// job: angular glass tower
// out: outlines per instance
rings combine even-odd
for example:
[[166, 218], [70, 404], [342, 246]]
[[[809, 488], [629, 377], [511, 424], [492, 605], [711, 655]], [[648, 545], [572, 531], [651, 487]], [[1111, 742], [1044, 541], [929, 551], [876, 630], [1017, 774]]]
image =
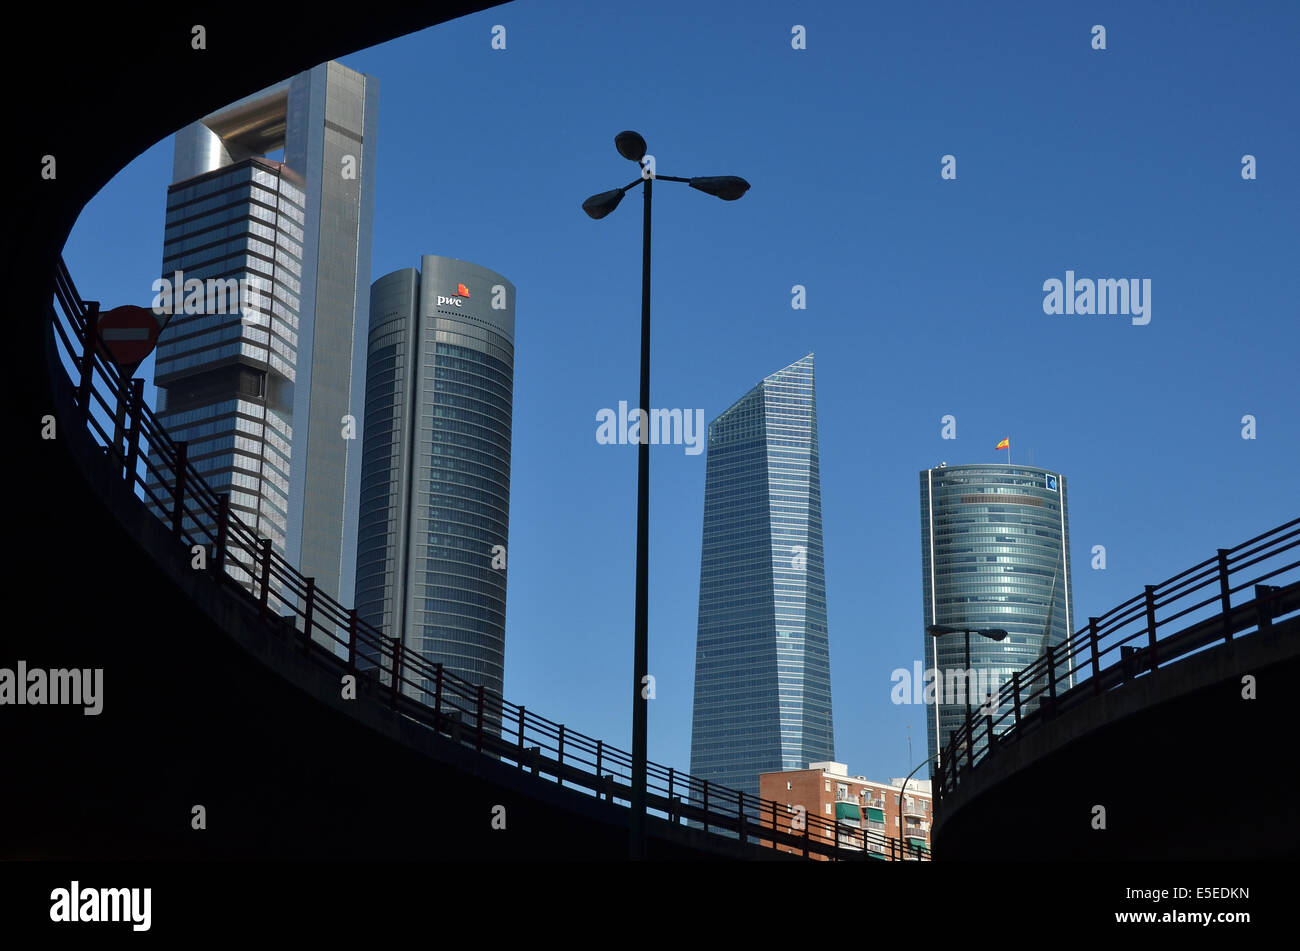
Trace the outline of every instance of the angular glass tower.
[[[1001, 464], [937, 466], [920, 472], [920, 486], [924, 629], [932, 624], [971, 629], [1002, 628], [1010, 635], [1001, 641], [970, 635], [971, 666], [981, 686], [1010, 683], [1013, 674], [1043, 656], [1048, 646], [1061, 643], [1073, 633], [1067, 490], [1066, 478], [1060, 473], [1031, 466]], [[929, 756], [941, 752], [967, 715], [963, 681], [955, 681], [950, 703], [939, 702], [926, 712]], [[923, 632], [925, 669], [949, 672], [966, 671], [964, 634], [951, 633], [935, 638]], [[976, 710], [985, 702], [982, 690], [972, 690], [971, 703]], [[1062, 665], [1060, 676], [1063, 686], [1071, 685]], [[1036, 707], [1036, 702], [1022, 705], [1022, 714]]]
[[709, 425], [690, 773], [757, 796], [760, 772], [800, 768], [834, 757], [813, 353], [764, 379]]
[[454, 258], [424, 255], [420, 269], [401, 269], [376, 280], [371, 291], [355, 600], [358, 615], [449, 672], [500, 694], [503, 690], [506, 580], [514, 345], [515, 287], [498, 273]]
[[[331, 62], [300, 74], [199, 120], [175, 134], [174, 182], [168, 190], [162, 274], [167, 281], [218, 280], [245, 284], [251, 294], [242, 313], [211, 301], [170, 315], [155, 351], [159, 418], [173, 439], [187, 441], [189, 458], [217, 492], [231, 492], [231, 508], [326, 593], [336, 597], [353, 589], [360, 451], [356, 439], [346, 437], [346, 415], [360, 422], [370, 262], [378, 88], [374, 79]], [[283, 162], [264, 157], [283, 147]], [[247, 578], [234, 563], [230, 573]]]

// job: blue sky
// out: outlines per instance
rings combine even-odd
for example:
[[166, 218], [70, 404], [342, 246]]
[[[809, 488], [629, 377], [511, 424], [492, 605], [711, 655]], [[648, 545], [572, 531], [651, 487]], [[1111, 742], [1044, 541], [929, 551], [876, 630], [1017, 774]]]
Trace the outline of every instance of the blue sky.
[[[666, 182], [654, 192], [652, 406], [702, 410], [710, 420], [763, 377], [815, 351], [837, 760], [874, 779], [902, 774], [926, 755], [923, 708], [890, 703], [891, 671], [923, 657], [918, 472], [935, 464], [1005, 460], [994, 443], [1011, 436], [1014, 460], [1059, 469], [1069, 477], [1075, 618], [1099, 613], [1197, 561], [1295, 516], [1300, 492], [1297, 295], [1300, 181], [1296, 176], [1299, 5], [1168, 3], [856, 5], [670, 1], [644, 6], [515, 2], [340, 59], [380, 81], [373, 278], [435, 253], [474, 261], [508, 276], [518, 288], [505, 694], [575, 729], [630, 749], [636, 449], [596, 443], [596, 412], [637, 398], [641, 221], [639, 193], [599, 223], [580, 212], [582, 199], [636, 177], [611, 140], [624, 127], [643, 133], [663, 175], [742, 174], [753, 190], [733, 204]], [[650, 712], [650, 758], [688, 768], [705, 457], [668, 445], [652, 449], [650, 668], [658, 687]], [[141, 155], [87, 206], [64, 251], [82, 294], [111, 306], [149, 303], [160, 263], [170, 138]], [[1151, 279], [1151, 320], [1043, 314], [1044, 280], [1077, 277]], [[1242, 155], [1256, 156], [1258, 180], [1241, 179]], [[940, 439], [943, 415], [957, 417], [957, 440]], [[940, 179], [941, 156], [955, 156], [957, 179]], [[1107, 548], [1107, 569], [1089, 569], [1095, 544]], [[806, 287], [807, 309], [791, 309], [792, 285]], [[1091, 49], [1093, 24], [1106, 26], [1106, 50]], [[807, 28], [807, 49], [790, 48], [795, 23]], [[490, 49], [495, 24], [506, 26], [506, 50]], [[1257, 439], [1241, 438], [1245, 414], [1256, 417]]]

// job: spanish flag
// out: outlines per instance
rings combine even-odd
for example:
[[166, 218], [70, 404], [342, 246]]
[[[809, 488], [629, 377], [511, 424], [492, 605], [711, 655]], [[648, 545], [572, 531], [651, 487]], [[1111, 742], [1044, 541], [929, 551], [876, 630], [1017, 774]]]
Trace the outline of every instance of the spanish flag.
[[1009, 437], [1003, 439], [995, 446], [995, 450], [1008, 449], [1010, 448], [1010, 442]]

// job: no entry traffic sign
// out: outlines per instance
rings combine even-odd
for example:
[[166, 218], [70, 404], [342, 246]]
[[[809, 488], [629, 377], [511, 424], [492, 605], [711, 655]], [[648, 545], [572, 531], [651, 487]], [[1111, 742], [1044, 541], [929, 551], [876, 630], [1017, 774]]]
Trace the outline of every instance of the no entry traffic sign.
[[97, 329], [106, 355], [120, 367], [133, 367], [143, 361], [155, 347], [159, 333], [159, 322], [151, 309], [135, 305], [123, 305], [100, 314]]

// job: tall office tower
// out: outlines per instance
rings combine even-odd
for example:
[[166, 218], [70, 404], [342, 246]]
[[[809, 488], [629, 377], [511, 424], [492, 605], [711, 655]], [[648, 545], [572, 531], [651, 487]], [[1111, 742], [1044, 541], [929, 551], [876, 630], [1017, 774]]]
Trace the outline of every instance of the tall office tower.
[[762, 380], [709, 425], [690, 773], [757, 796], [761, 772], [801, 768], [834, 758], [813, 353]]
[[[231, 508], [322, 590], [337, 598], [353, 589], [360, 456], [358, 442], [347, 437], [345, 416], [360, 420], [371, 245], [377, 101], [377, 81], [331, 61], [295, 76], [185, 127], [175, 136], [174, 181], [168, 191], [162, 277], [172, 283], [204, 282], [205, 290], [174, 311], [161, 334], [156, 353], [159, 418], [173, 439], [188, 441], [188, 458], [216, 491], [231, 493]], [[218, 282], [245, 285], [248, 293], [242, 312], [205, 288]], [[264, 157], [283, 147], [283, 162]], [[235, 577], [248, 576], [232, 565]]]
[[[926, 671], [943, 671], [945, 691], [927, 714], [929, 755], [943, 752], [950, 734], [965, 721], [967, 696], [977, 713], [989, 693], [1010, 682], [1014, 673], [1043, 657], [1049, 645], [1061, 644], [1073, 631], [1066, 478], [1059, 473], [1031, 466], [1004, 464], [943, 465], [920, 472], [924, 629], [935, 624], [960, 629], [1003, 629], [1009, 635], [999, 642], [974, 633], [969, 638], [972, 676], [953, 676], [966, 670], [966, 636], [959, 632], [934, 637], [923, 632]], [[1070, 685], [1061, 663], [1060, 683]], [[978, 751], [985, 741], [977, 735], [975, 747]], [[1024, 704], [1022, 714], [1037, 705]]]
[[506, 579], [514, 349], [515, 287], [499, 273], [453, 258], [424, 255], [419, 269], [395, 270], [376, 281], [371, 288], [355, 602], [358, 615], [449, 672], [499, 694], [503, 691]]

